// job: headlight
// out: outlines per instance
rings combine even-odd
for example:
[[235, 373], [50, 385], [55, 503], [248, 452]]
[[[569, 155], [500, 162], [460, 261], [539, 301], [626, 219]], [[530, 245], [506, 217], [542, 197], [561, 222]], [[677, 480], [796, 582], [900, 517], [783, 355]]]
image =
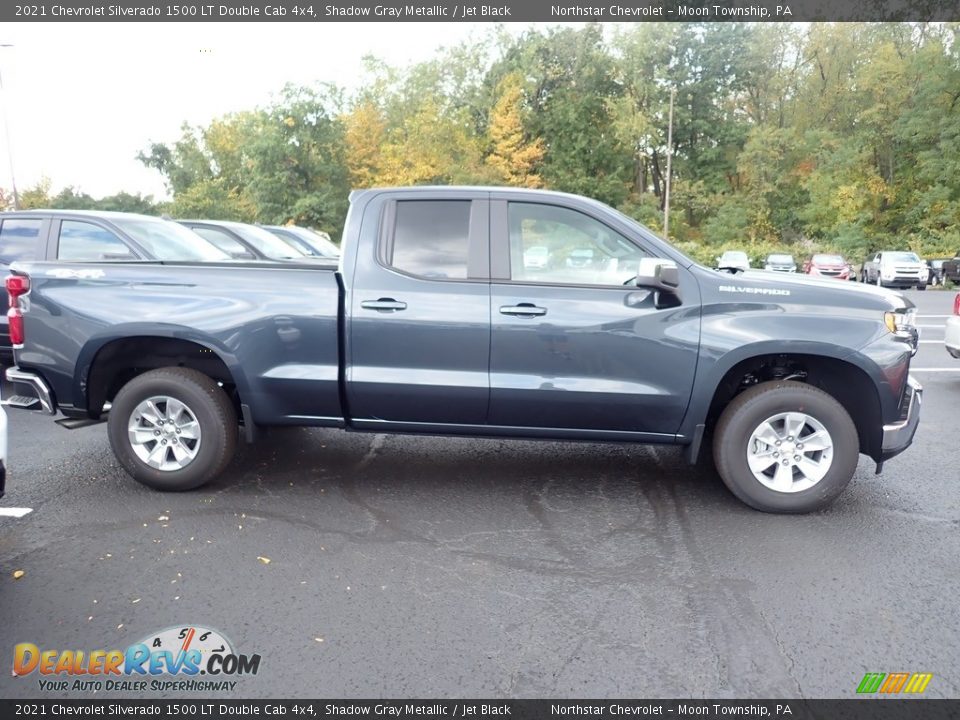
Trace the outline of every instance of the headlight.
[[884, 313], [884, 322], [889, 331], [896, 334], [905, 333], [910, 333], [915, 330], [916, 312], [915, 307], [908, 310], [889, 311]]

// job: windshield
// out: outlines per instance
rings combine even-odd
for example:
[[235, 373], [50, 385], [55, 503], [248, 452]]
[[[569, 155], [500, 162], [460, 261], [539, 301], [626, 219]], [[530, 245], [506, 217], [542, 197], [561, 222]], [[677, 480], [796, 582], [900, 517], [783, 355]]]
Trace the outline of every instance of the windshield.
[[845, 263], [841, 255], [818, 254], [813, 256], [812, 262], [816, 264], [835, 265], [843, 265]]
[[158, 219], [154, 220], [143, 218], [111, 220], [117, 226], [129, 234], [149, 255], [151, 259], [166, 261], [211, 261], [230, 260], [229, 256], [195, 233], [175, 222]]
[[323, 257], [330, 257], [334, 258], [339, 257], [340, 251], [338, 247], [327, 237], [325, 237], [309, 229], [295, 226], [288, 226], [283, 229], [294, 234]]
[[775, 254], [768, 257], [768, 262], [773, 263], [780, 263], [793, 264], [793, 258], [791, 255], [781, 254]]
[[306, 255], [270, 232], [255, 226], [240, 224], [232, 224], [228, 227], [253, 246], [266, 257], [272, 259], [303, 259]]
[[912, 252], [888, 252], [883, 254], [883, 259], [898, 262], [912, 262], [919, 263], [920, 261], [918, 256]]

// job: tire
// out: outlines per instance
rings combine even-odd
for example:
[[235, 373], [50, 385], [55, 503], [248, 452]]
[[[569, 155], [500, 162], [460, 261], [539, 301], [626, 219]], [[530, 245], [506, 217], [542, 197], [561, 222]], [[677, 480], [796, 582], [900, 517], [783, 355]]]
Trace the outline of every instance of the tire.
[[[774, 381], [760, 384], [738, 395], [723, 411], [715, 429], [713, 450], [716, 467], [728, 489], [745, 504], [760, 511], [776, 513], [804, 513], [821, 509], [835, 500], [851, 480], [859, 459], [859, 439], [856, 427], [843, 406], [827, 393], [807, 384], [791, 381]], [[788, 455], [804, 458], [801, 464], [785, 467], [781, 478], [780, 459], [772, 460], [775, 446], [756, 439], [762, 427], [778, 428], [778, 421], [768, 422], [782, 415], [787, 416], [795, 429], [797, 419], [809, 419], [809, 423], [802, 425], [797, 438], [810, 440], [812, 446], [814, 432], [830, 442], [830, 450], [793, 449]], [[772, 464], [763, 471], [773, 474], [762, 483], [749, 462], [754, 461], [759, 467], [768, 461]], [[785, 481], [790, 490], [780, 490], [769, 487], [779, 480]], [[812, 472], [827, 469], [815, 482], [803, 472]], [[780, 441], [785, 443], [790, 426], [785, 426]], [[757, 448], [769, 448], [769, 453], [757, 452]], [[820, 435], [819, 429], [826, 430], [826, 436]]]
[[[183, 491], [200, 487], [223, 471], [233, 457], [237, 445], [238, 425], [235, 410], [226, 393], [211, 378], [196, 370], [177, 367], [169, 367], [143, 373], [125, 384], [114, 398], [108, 419], [108, 436], [115, 456], [126, 471], [137, 481], [154, 489], [166, 491]], [[135, 443], [134, 436], [142, 439]], [[158, 422], [166, 418], [168, 423]]]
[[927, 288], [927, 284], [921, 284], [916, 286], [917, 291], [925, 291]]
[[877, 287], [883, 287], [881, 276], [878, 274], [875, 281]]

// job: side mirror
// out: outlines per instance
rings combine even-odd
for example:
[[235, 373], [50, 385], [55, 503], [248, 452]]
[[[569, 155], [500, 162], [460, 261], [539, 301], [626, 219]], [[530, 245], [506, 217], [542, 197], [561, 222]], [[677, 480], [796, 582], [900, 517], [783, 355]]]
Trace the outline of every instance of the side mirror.
[[658, 258], [644, 258], [640, 260], [635, 284], [639, 287], [646, 287], [673, 293], [679, 287], [679, 273], [676, 263], [670, 260]]

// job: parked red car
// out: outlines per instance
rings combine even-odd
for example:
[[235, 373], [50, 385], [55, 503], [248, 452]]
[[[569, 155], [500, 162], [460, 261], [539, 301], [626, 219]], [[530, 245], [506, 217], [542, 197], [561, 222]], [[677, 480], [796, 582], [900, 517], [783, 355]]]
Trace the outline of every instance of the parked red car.
[[855, 276], [850, 265], [845, 260], [842, 256], [830, 254], [815, 254], [803, 263], [803, 273], [815, 276], [835, 278], [842, 280], [854, 280]]

